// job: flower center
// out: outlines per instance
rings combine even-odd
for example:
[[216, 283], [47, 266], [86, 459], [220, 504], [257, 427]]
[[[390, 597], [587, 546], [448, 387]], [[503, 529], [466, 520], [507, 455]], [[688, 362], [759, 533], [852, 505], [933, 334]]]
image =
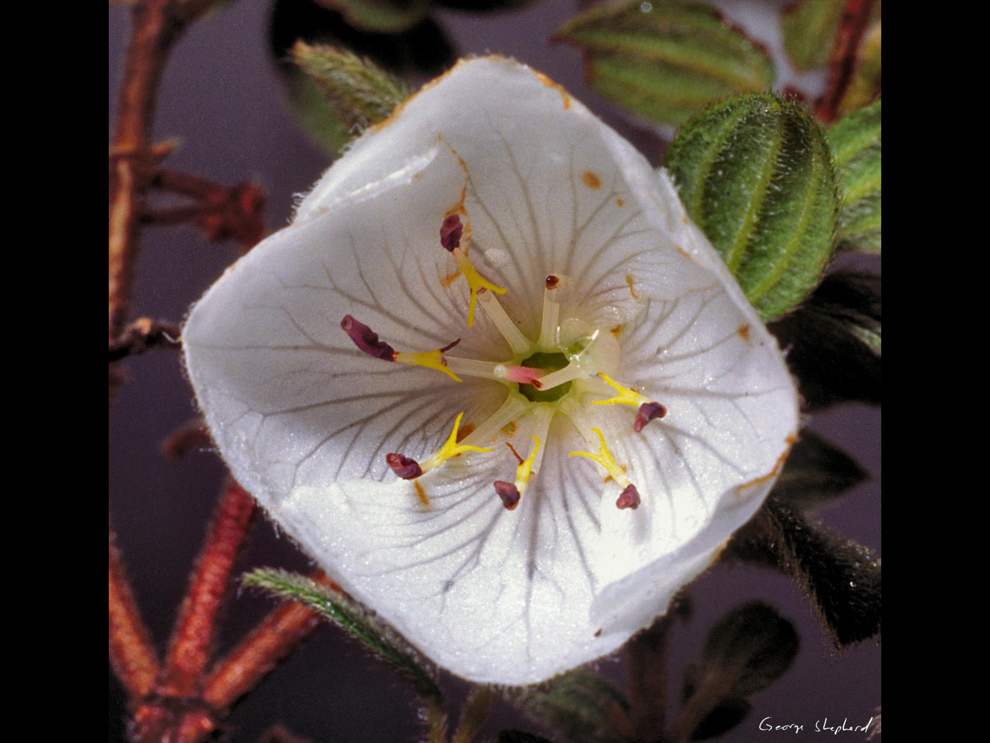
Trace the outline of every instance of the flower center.
[[533, 417], [532, 443], [525, 452], [506, 440], [505, 456], [516, 463], [514, 480], [495, 480], [492, 487], [508, 511], [517, 508], [530, 480], [538, 474], [552, 420], [558, 411], [564, 414], [592, 449], [598, 443], [598, 451], [572, 451], [569, 456], [590, 460], [608, 473], [608, 478], [620, 491], [615, 505], [621, 509], [636, 509], [642, 500], [626, 469], [609, 450], [605, 435], [595, 423], [595, 405], [626, 405], [638, 408], [631, 420], [632, 435], [638, 435], [646, 424], [667, 414], [665, 406], [607, 376], [620, 366], [621, 347], [609, 330], [589, 328], [575, 318], [561, 320], [558, 296], [567, 279], [554, 273], [544, 279], [544, 299], [539, 338], [534, 342], [520, 331], [495, 296], [507, 293], [480, 275], [459, 244], [466, 233], [457, 213], [446, 216], [440, 231], [440, 245], [450, 253], [470, 292], [467, 325], [473, 328], [475, 307], [478, 303], [512, 349], [513, 358], [501, 363], [446, 355], [461, 339], [435, 350], [398, 352], [369, 327], [347, 314], [340, 326], [360, 350], [376, 359], [433, 369], [461, 383], [463, 375], [491, 379], [507, 384], [508, 393], [501, 407], [464, 436], [457, 435], [464, 412], [458, 415], [446, 443], [436, 452], [421, 461], [397, 452], [385, 455], [391, 471], [401, 478], [415, 481], [417, 496], [428, 506], [429, 500], [418, 478], [466, 452], [490, 453], [496, 448], [483, 446], [495, 443], [524, 418]]
[[[521, 366], [541, 370], [546, 373], [558, 371], [567, 367], [569, 360], [565, 354], [558, 352], [538, 352], [521, 361]], [[531, 402], [555, 402], [560, 399], [572, 389], [572, 382], [566, 382], [555, 387], [545, 390], [539, 389], [533, 385], [524, 383], [519, 384], [519, 392]]]

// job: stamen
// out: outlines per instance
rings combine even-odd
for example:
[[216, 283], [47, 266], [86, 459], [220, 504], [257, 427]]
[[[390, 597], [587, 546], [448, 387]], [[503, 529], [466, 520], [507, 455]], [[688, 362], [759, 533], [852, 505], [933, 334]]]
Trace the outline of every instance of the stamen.
[[560, 303], [554, 300], [562, 279], [555, 275], [546, 276], [540, 339], [537, 343], [538, 348], [556, 348], [558, 343], [559, 329], [559, 317]]
[[642, 431], [646, 424], [655, 419], [663, 417], [667, 412], [665, 407], [658, 402], [650, 400], [641, 394], [621, 385], [602, 373], [597, 375], [617, 391], [618, 395], [610, 399], [590, 402], [594, 405], [610, 405], [623, 404], [639, 407], [633, 426], [636, 432]]
[[423, 474], [423, 470], [417, 461], [409, 457], [396, 453], [388, 453], [386, 457], [387, 462], [392, 470], [398, 477], [409, 480], [417, 478]]
[[498, 287], [480, 276], [464, 253], [460, 248], [455, 248], [452, 252], [462, 273], [468, 281], [470, 292], [468, 319], [468, 326], [473, 327], [475, 306], [479, 293], [488, 290], [501, 295], [506, 293], [507, 289]]
[[524, 461], [519, 455], [511, 444], [506, 441], [506, 444], [519, 462], [514, 483], [509, 483], [505, 481], [495, 481], [494, 486], [504, 505], [507, 510], [512, 510], [518, 505], [522, 494], [526, 489], [541, 442], [540, 438], [533, 435], [534, 446], [529, 456]]
[[646, 424], [655, 419], [661, 418], [665, 416], [667, 411], [663, 405], [657, 402], [648, 402], [640, 406], [634, 421], [634, 430], [639, 433]]
[[479, 425], [462, 442], [467, 443], [487, 443], [494, 442], [501, 429], [526, 413], [530, 406], [529, 401], [522, 395], [517, 392], [510, 392], [502, 406], [486, 420]]
[[493, 448], [484, 448], [458, 443], [457, 438], [457, 434], [460, 422], [464, 414], [462, 411], [457, 417], [454, 423], [453, 429], [447, 441], [439, 451], [429, 457], [422, 463], [421, 468], [423, 473], [427, 472], [438, 467], [446, 461], [461, 454], [466, 451], [475, 451], [484, 453], [493, 451]]
[[617, 509], [631, 509], [635, 510], [641, 503], [641, 498], [635, 486], [631, 483], [624, 488], [616, 502]]
[[527, 354], [532, 348], [532, 344], [513, 322], [492, 292], [485, 291], [478, 294], [478, 299], [483, 309], [510, 346], [514, 355], [522, 356]]
[[600, 442], [600, 449], [598, 454], [588, 452], [574, 451], [569, 454], [569, 457], [580, 456], [591, 459], [607, 470], [613, 480], [617, 482], [621, 487], [626, 488], [631, 484], [623, 468], [618, 465], [608, 448], [605, 442], [604, 436], [600, 429], [592, 427], [592, 431], [598, 435]]
[[412, 366], [419, 366], [443, 372], [458, 382], [463, 381], [447, 368], [447, 361], [443, 355], [447, 351], [459, 344], [460, 338], [439, 349], [426, 352], [396, 352], [390, 345], [379, 339], [378, 335], [367, 326], [360, 322], [350, 315], [346, 315], [341, 322], [341, 327], [360, 350], [374, 357], [389, 361], [396, 362]]
[[458, 214], [454, 213], [449, 215], [445, 218], [440, 230], [441, 245], [447, 250], [451, 252], [459, 246], [463, 231], [463, 227]]
[[348, 314], [341, 320], [341, 327], [360, 350], [374, 357], [389, 361], [395, 361], [396, 351], [388, 344], [378, 339], [378, 335], [367, 326], [357, 320], [352, 316]]

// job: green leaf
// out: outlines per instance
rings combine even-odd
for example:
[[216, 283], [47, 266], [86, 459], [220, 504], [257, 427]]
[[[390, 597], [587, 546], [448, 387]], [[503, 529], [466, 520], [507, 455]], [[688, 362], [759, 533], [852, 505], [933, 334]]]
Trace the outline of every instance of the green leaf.
[[775, 497], [770, 497], [764, 509], [773, 544], [782, 568], [796, 578], [818, 611], [824, 627], [838, 648], [874, 637], [881, 632], [881, 561], [868, 549], [854, 541], [843, 538], [821, 527], [809, 523], [790, 505]]
[[784, 8], [781, 17], [781, 27], [785, 51], [795, 67], [803, 71], [824, 66], [828, 61], [834, 38], [838, 29], [845, 0], [800, 0]]
[[365, 128], [386, 119], [398, 105], [409, 97], [409, 91], [404, 82], [390, 75], [367, 59], [363, 59], [348, 51], [331, 46], [313, 45], [298, 40], [292, 51], [294, 61], [311, 77], [337, 111], [345, 127], [349, 129], [356, 127]]
[[558, 731], [573, 743], [608, 743], [622, 741], [623, 737], [618, 728], [630, 729], [627, 718], [628, 704], [622, 694], [603, 678], [591, 672], [576, 670], [557, 677], [538, 686], [507, 688], [505, 692], [507, 698], [536, 720]]
[[879, 98], [875, 103], [846, 116], [829, 130], [828, 138], [833, 153], [841, 196], [837, 238], [840, 248], [881, 253], [881, 102]]
[[789, 349], [787, 359], [791, 372], [797, 376], [801, 393], [808, 407], [812, 410], [847, 401], [881, 404], [881, 280], [878, 276], [854, 272], [842, 272], [828, 276], [800, 309], [771, 327], [782, 346]]
[[866, 479], [867, 473], [847, 454], [807, 429], [802, 431], [800, 440], [793, 446], [782, 471], [774, 486], [773, 493], [778, 497], [789, 501], [800, 508], [814, 508], [827, 502]]
[[687, 123], [667, 151], [666, 163], [688, 212], [719, 251], [761, 317], [768, 321], [781, 316], [799, 304], [818, 282], [832, 256], [838, 201], [832, 159], [823, 129], [803, 105], [768, 93], [739, 97], [711, 107]]
[[429, 702], [439, 705], [442, 695], [428, 664], [412, 647], [391, 628], [378, 620], [371, 613], [340, 590], [319, 584], [304, 576], [277, 569], [259, 568], [243, 576], [244, 585], [260, 588], [278, 596], [299, 602], [314, 610], [323, 618], [339, 627], [360, 642], [378, 657], [391, 665], [410, 683], [416, 692]]
[[702, 655], [699, 690], [707, 682], [707, 678], [717, 677], [719, 685], [727, 689], [726, 698], [748, 696], [766, 688], [790, 668], [799, 649], [799, 638], [791, 622], [783, 617], [771, 606], [760, 601], [751, 601], [734, 609], [721, 618], [710, 630]]
[[557, 32], [555, 38], [576, 45], [584, 52], [586, 76], [591, 87], [636, 114], [657, 122], [679, 126], [709, 103], [724, 97], [770, 88], [775, 76], [773, 65], [763, 48], [724, 21], [712, 6], [690, 0], [655, 0], [646, 3], [636, 1], [594, 8], [572, 19]]
[[397, 33], [408, 29], [425, 18], [430, 9], [430, 0], [316, 0], [319, 4], [332, 10], [340, 12], [348, 23], [358, 29], [382, 33]]

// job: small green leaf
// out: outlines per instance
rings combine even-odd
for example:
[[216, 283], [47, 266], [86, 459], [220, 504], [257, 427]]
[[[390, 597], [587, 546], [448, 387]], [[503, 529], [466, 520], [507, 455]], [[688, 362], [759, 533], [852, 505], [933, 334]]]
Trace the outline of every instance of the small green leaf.
[[801, 393], [811, 410], [846, 401], [881, 404], [881, 277], [863, 273], [843, 272], [828, 276], [799, 310], [773, 325], [771, 329], [783, 347], [789, 348], [787, 359], [791, 372], [797, 376]]
[[428, 14], [431, 0], [316, 0], [319, 4], [332, 10], [340, 12], [348, 23], [358, 29], [382, 33], [396, 33], [407, 30], [420, 21]]
[[393, 666], [427, 702], [438, 704], [443, 697], [427, 662], [402, 638], [392, 629], [378, 620], [369, 612], [343, 592], [319, 584], [304, 576], [277, 569], [260, 568], [244, 575], [244, 585], [260, 588], [278, 596], [299, 602], [316, 611], [323, 618], [338, 626], [369, 649], [375, 655]]
[[828, 61], [834, 38], [838, 29], [845, 0], [800, 0], [784, 8], [781, 17], [781, 26], [784, 48], [795, 68], [804, 71], [825, 65]]
[[823, 129], [803, 105], [766, 93], [735, 98], [708, 109], [687, 123], [667, 151], [666, 163], [688, 212], [719, 251], [761, 317], [768, 321], [783, 315], [800, 303], [818, 282], [831, 258], [837, 213], [837, 192], [831, 156]]
[[767, 521], [781, 567], [794, 576], [817, 608], [824, 626], [838, 648], [873, 637], [881, 632], [881, 561], [868, 549], [852, 540], [844, 539], [823, 528], [809, 523], [790, 505], [772, 496], [764, 507]]
[[710, 630], [702, 655], [699, 688], [706, 683], [706, 677], [718, 676], [720, 685], [728, 690], [726, 697], [745, 697], [764, 689], [781, 676], [791, 666], [799, 648], [799, 638], [791, 622], [783, 617], [771, 606], [759, 601], [751, 601], [734, 609], [721, 618]]
[[866, 479], [867, 474], [850, 456], [807, 429], [802, 431], [800, 440], [793, 446], [782, 471], [774, 486], [773, 492], [776, 496], [789, 501], [800, 508], [814, 508], [827, 502]]
[[562, 675], [538, 686], [511, 688], [504, 690], [507, 698], [536, 720], [556, 730], [575, 743], [608, 743], [622, 741], [623, 737], [617, 728], [629, 729], [626, 718], [629, 707], [623, 695], [603, 678], [591, 672], [577, 670]]
[[828, 137], [833, 153], [841, 196], [837, 238], [840, 248], [881, 253], [881, 102], [879, 98], [875, 103], [846, 116], [829, 130]]
[[741, 93], [770, 88], [775, 76], [773, 65], [763, 48], [724, 21], [710, 5], [690, 0], [656, 0], [649, 2], [634, 1], [594, 8], [572, 19], [559, 30], [555, 38], [574, 44], [584, 52], [587, 80], [592, 88], [636, 114], [657, 122], [679, 126], [712, 101]]
[[361, 58], [348, 51], [331, 46], [310, 45], [298, 40], [292, 51], [294, 61], [310, 76], [335, 108], [347, 128], [359, 127], [363, 128], [386, 119], [395, 108], [409, 96], [409, 91], [404, 82], [388, 74], [369, 60]]

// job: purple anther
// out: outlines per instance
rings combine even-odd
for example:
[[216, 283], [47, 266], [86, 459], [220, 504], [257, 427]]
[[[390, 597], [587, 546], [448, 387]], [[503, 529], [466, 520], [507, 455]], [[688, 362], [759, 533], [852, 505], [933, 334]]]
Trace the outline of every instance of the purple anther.
[[512, 483], [504, 481], [495, 481], [494, 485], [496, 492], [501, 499], [506, 510], [514, 510], [520, 502], [521, 495], [517, 487]]
[[641, 498], [635, 486], [631, 483], [623, 489], [616, 502], [616, 506], [620, 509], [625, 509], [630, 508], [635, 510], [641, 504]]
[[400, 478], [410, 480], [417, 478], [423, 474], [423, 472], [418, 462], [413, 459], [397, 453], [388, 453], [386, 457], [387, 462], [395, 474]]
[[634, 431], [639, 432], [651, 421], [655, 419], [665, 417], [667, 410], [663, 405], [657, 402], [649, 402], [641, 405], [638, 410], [634, 423]]
[[378, 335], [367, 326], [360, 322], [350, 315], [346, 315], [341, 322], [341, 327], [360, 350], [374, 357], [389, 361], [395, 361], [396, 351], [388, 344], [378, 339]]
[[447, 216], [444, 220], [440, 230], [440, 239], [442, 247], [450, 252], [459, 247], [463, 231], [463, 227], [459, 215], [455, 213]]

